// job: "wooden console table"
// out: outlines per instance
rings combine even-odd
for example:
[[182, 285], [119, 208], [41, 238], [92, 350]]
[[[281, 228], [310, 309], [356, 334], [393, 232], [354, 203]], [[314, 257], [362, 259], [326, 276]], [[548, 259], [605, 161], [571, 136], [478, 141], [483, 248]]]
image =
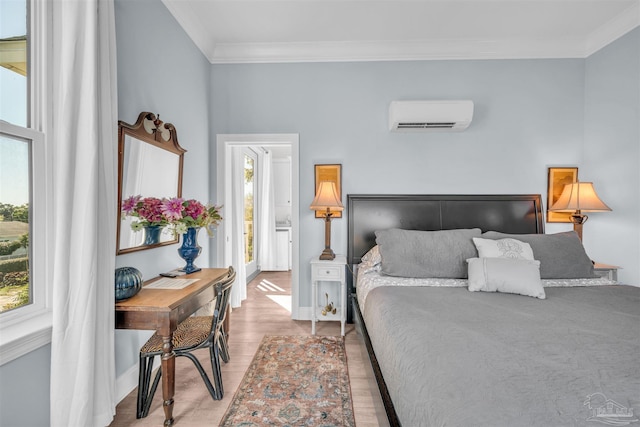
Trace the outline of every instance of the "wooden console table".
[[115, 328], [122, 329], [155, 330], [163, 339], [163, 354], [161, 358], [162, 378], [163, 407], [165, 414], [165, 426], [171, 426], [174, 420], [172, 414], [173, 409], [175, 385], [175, 357], [172, 344], [172, 336], [179, 323], [188, 317], [198, 309], [215, 298], [215, 291], [213, 285], [229, 272], [227, 268], [203, 268], [201, 271], [179, 277], [200, 280], [181, 289], [149, 289], [145, 287], [161, 278], [159, 277], [146, 281], [143, 287], [138, 294], [128, 300], [117, 302], [115, 306]]

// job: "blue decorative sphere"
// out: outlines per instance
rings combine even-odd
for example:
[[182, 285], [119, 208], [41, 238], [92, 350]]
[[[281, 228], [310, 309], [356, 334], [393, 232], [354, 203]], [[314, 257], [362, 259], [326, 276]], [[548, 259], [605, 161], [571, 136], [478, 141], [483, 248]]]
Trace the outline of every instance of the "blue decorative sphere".
[[138, 293], [142, 287], [143, 284], [142, 273], [134, 267], [122, 267], [115, 270], [115, 301], [121, 301], [132, 297]]

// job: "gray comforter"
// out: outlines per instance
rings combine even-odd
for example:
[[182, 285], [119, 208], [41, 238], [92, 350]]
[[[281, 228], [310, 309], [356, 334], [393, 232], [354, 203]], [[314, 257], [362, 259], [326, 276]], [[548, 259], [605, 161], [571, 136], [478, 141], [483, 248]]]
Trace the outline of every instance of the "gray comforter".
[[403, 426], [559, 426], [604, 425], [592, 420], [604, 420], [602, 412], [618, 411], [619, 416], [608, 416], [607, 420], [639, 420], [637, 415], [629, 416], [631, 409], [640, 414], [640, 288], [625, 286], [546, 288], [547, 300], [508, 294], [470, 292], [463, 288], [419, 287], [380, 287], [369, 292], [363, 316], [396, 411]]

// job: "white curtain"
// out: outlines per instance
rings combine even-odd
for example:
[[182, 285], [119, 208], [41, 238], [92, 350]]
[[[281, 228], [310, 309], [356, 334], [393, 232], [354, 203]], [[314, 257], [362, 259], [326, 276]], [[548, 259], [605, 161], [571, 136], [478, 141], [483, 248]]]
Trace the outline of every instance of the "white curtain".
[[229, 305], [233, 308], [240, 307], [242, 301], [247, 297], [245, 259], [244, 212], [244, 155], [242, 147], [231, 147], [231, 172], [233, 177], [232, 181], [231, 198], [232, 205], [231, 207], [230, 218], [232, 249], [231, 260], [232, 264], [236, 270], [236, 281], [231, 289]]
[[258, 205], [259, 209], [258, 230], [259, 234], [258, 239], [258, 261], [259, 269], [263, 271], [275, 270], [276, 264], [276, 253], [275, 249], [276, 243], [275, 198], [273, 188], [273, 171], [272, 152], [261, 150], [259, 154], [259, 190]]
[[53, 324], [51, 357], [50, 410], [51, 427], [104, 426], [110, 424], [115, 413], [114, 304], [114, 270], [115, 264], [117, 127], [115, 22], [113, 0], [66, 0], [52, 2], [52, 92], [50, 143], [53, 159], [53, 215], [51, 219], [53, 230]]

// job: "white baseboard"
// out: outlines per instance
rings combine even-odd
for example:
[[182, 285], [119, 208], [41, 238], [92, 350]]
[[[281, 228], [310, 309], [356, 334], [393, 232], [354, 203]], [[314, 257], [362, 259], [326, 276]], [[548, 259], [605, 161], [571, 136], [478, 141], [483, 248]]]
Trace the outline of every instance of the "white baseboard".
[[117, 378], [115, 387], [116, 399], [118, 403], [122, 401], [131, 391], [137, 387], [138, 383], [138, 378], [139, 366], [136, 364], [130, 368]]

